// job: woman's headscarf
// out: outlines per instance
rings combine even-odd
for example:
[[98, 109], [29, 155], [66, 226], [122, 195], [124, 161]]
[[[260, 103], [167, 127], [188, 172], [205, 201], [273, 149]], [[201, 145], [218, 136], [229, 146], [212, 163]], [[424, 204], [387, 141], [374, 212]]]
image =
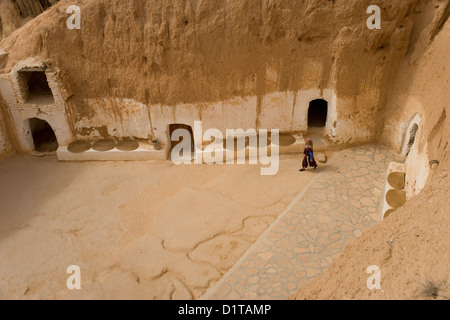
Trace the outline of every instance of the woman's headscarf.
[[306, 138], [305, 140], [306, 144], [312, 147], [313, 144], [313, 140], [310, 138]]

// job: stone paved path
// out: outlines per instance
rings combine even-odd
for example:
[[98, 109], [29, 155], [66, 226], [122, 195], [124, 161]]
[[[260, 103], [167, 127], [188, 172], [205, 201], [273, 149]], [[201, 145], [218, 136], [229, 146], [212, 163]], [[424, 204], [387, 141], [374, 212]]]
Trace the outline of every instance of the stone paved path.
[[204, 295], [203, 299], [225, 300], [238, 299], [286, 299], [328, 268], [343, 251], [344, 247], [352, 243], [373, 224], [379, 222], [382, 203], [382, 194], [385, 183], [385, 177], [389, 162], [401, 160], [396, 154], [381, 146], [371, 145], [341, 151], [333, 157], [329, 164], [321, 167], [316, 177], [294, 201], [224, 277]]

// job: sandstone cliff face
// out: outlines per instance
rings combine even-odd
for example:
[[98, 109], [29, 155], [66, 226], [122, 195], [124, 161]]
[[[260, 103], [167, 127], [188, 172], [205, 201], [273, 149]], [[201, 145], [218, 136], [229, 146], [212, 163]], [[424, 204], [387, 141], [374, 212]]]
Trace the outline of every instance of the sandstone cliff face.
[[[314, 280], [292, 298], [299, 299], [449, 299], [448, 266], [450, 262], [449, 245], [449, 231], [450, 217], [448, 213], [449, 204], [449, 149], [450, 123], [448, 119], [450, 92], [450, 67], [448, 57], [450, 49], [450, 19], [437, 15], [433, 19], [433, 23], [419, 35], [416, 47], [412, 47], [407, 57], [402, 64], [397, 81], [386, 107], [383, 120], [385, 125], [380, 134], [380, 141], [401, 150], [406, 127], [416, 114], [421, 119], [416, 144], [406, 161], [408, 196], [415, 196], [385, 220], [365, 234], [354, 244], [348, 247], [345, 251], [325, 273]], [[382, 284], [381, 290], [367, 290], [366, 281], [370, 275], [365, 272], [370, 265], [377, 265], [381, 268]], [[437, 289], [438, 296], [432, 296], [425, 290], [432, 283]], [[430, 166], [430, 160], [439, 160], [439, 166]], [[449, 10], [444, 6], [440, 10], [444, 17]], [[440, 21], [447, 21], [444, 25], [438, 26]]]
[[9, 0], [1, 0], [0, 3], [0, 40], [9, 36], [13, 32], [17, 29], [22, 26], [23, 22], [18, 9], [16, 5]]
[[[450, 48], [450, 25], [448, 19], [450, 15], [450, 2], [444, 2], [430, 3], [428, 7], [421, 8], [431, 22], [414, 36], [418, 39], [413, 47], [411, 45], [407, 56], [403, 60], [390, 97], [382, 114], [381, 121], [384, 125], [380, 133], [379, 140], [397, 150], [404, 149], [410, 134], [408, 129], [411, 123], [418, 120], [419, 130], [416, 136], [416, 142], [406, 160], [407, 176], [407, 192], [409, 197], [416, 195], [423, 189], [428, 180], [432, 178], [435, 172], [430, 168], [430, 161], [437, 160], [442, 161], [448, 151], [448, 135], [443, 134], [449, 124], [447, 116], [449, 112], [450, 86], [450, 73], [448, 55]], [[434, 15], [430, 14], [430, 10], [435, 11]]]
[[[150, 109], [152, 105], [173, 107], [180, 104], [189, 104], [199, 115], [206, 106], [243, 97], [254, 97], [254, 110], [246, 125], [256, 127], [264, 124], [264, 115], [277, 107], [263, 102], [268, 94], [279, 92], [295, 92], [293, 100], [300, 99], [303, 91], [315, 90], [314, 96], [321, 97], [327, 89], [336, 110], [327, 128], [332, 139], [341, 143], [370, 141], [376, 136], [377, 115], [385, 103], [400, 61], [408, 49], [415, 19], [421, 15], [420, 8], [426, 1], [415, 0], [401, 1], [377, 1], [382, 9], [382, 30], [369, 30], [365, 24], [369, 16], [366, 12], [372, 1], [285, 0], [273, 1], [235, 0], [231, 1], [196, 0], [148, 1], [93, 1], [74, 1], [62, 1], [0, 44], [9, 55], [0, 61], [3, 72], [10, 72], [17, 63], [25, 58], [37, 56], [51, 67], [63, 70], [67, 75], [73, 95], [68, 102], [70, 123], [74, 123], [74, 136], [90, 135], [93, 127], [97, 127], [97, 135], [111, 135], [113, 130], [101, 130], [102, 126], [113, 119], [122, 127], [130, 111], [125, 103], [114, 103], [114, 99], [132, 99]], [[66, 8], [73, 4], [79, 5], [82, 13], [82, 30], [66, 29]], [[290, 131], [305, 130], [300, 124], [269, 123], [265, 126]], [[95, 118], [99, 113], [112, 115], [108, 120]], [[292, 105], [281, 111], [292, 117]], [[145, 129], [133, 134], [140, 137], [146, 136]]]

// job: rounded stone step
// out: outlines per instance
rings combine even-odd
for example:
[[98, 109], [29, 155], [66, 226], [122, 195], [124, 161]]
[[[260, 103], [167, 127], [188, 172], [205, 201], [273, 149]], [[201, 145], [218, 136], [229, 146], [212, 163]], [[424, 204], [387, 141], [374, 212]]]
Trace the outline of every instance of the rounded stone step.
[[103, 139], [105, 140], [100, 140], [95, 142], [93, 146], [93, 148], [95, 151], [102, 152], [110, 151], [116, 147], [116, 143], [112, 140], [108, 139]]
[[392, 189], [387, 192], [386, 196], [386, 200], [387, 204], [393, 208], [398, 208], [402, 206], [406, 203], [406, 195], [404, 191], [396, 189]]
[[289, 146], [295, 144], [296, 140], [296, 139], [293, 135], [287, 134], [280, 134], [279, 137], [279, 141], [278, 145], [282, 147]]
[[387, 180], [390, 186], [396, 189], [403, 189], [405, 186], [405, 173], [403, 172], [393, 172], [389, 174]]
[[92, 146], [90, 142], [89, 141], [81, 140], [77, 140], [79, 141], [75, 141], [69, 144], [68, 149], [69, 152], [74, 153], [82, 153], [87, 151], [91, 149]]
[[139, 148], [139, 144], [138, 142], [134, 140], [130, 140], [126, 139], [119, 142], [117, 144], [116, 148], [121, 151], [125, 151], [128, 152], [133, 151]]

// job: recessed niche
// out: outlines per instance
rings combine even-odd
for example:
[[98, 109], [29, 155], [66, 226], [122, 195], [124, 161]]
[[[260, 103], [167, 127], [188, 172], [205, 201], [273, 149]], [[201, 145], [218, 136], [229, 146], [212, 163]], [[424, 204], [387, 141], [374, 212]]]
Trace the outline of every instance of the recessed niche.
[[[171, 142], [171, 149], [172, 149], [176, 146], [181, 143], [185, 143], [183, 144], [186, 145], [186, 142], [183, 141], [184, 137], [188, 138], [189, 136], [191, 146], [191, 150], [195, 150], [194, 135], [193, 130], [191, 126], [184, 124], [171, 124], [169, 127], [170, 138]], [[184, 130], [185, 135], [181, 135], [180, 139], [177, 141], [173, 141], [174, 136], [174, 132], [178, 131], [176, 130]]]
[[321, 128], [325, 127], [328, 115], [328, 102], [325, 100], [321, 99], [318, 99], [311, 101], [309, 106], [308, 113], [308, 127], [316, 127]]
[[35, 151], [43, 153], [51, 153], [56, 151], [59, 147], [55, 133], [51, 126], [45, 121], [37, 118], [29, 119], [29, 123], [32, 136], [35, 148]]
[[48, 83], [47, 77], [44, 70], [40, 69], [31, 69], [29, 70], [22, 70], [18, 72], [18, 78], [20, 86], [21, 93], [26, 103], [33, 104], [54, 104], [54, 97], [50, 87]]

